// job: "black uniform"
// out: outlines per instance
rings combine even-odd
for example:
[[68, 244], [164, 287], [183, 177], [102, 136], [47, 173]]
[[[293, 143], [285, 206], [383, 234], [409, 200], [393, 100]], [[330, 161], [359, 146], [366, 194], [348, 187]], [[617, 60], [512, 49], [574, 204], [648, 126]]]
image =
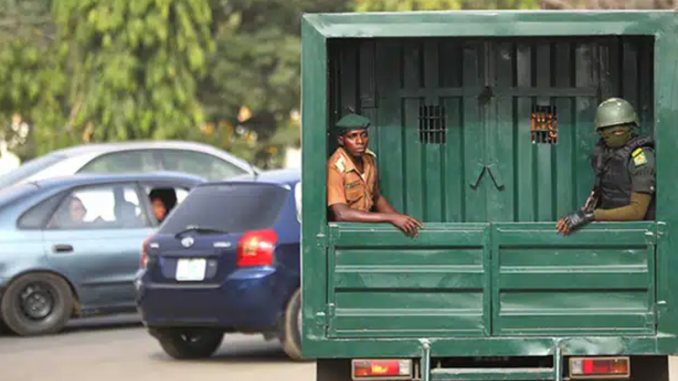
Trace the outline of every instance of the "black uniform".
[[655, 203], [656, 169], [653, 138], [648, 136], [630, 138], [624, 146], [618, 149], [611, 149], [606, 146], [605, 142], [601, 139], [593, 150], [591, 160], [596, 176], [596, 186], [600, 193], [600, 202], [598, 208], [603, 209], [612, 209], [627, 206], [630, 202], [631, 193], [644, 193], [652, 195], [652, 199], [645, 217], [646, 220], [655, 220]]

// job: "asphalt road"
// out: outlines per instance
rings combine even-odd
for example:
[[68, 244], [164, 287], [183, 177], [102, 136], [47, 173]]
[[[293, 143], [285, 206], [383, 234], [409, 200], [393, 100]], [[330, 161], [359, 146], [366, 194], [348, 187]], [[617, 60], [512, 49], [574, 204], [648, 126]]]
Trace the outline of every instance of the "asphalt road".
[[286, 380], [303, 381], [314, 379], [315, 363], [296, 363], [286, 358], [277, 341], [266, 342], [260, 335], [227, 335], [219, 352], [209, 360], [193, 361], [177, 361], [166, 355], [154, 339], [148, 335], [133, 315], [91, 319], [71, 323], [63, 334], [33, 338], [25, 338], [4, 335], [0, 336], [0, 381], [92, 381], [178, 381], [195, 380], [206, 381], [232, 379], [243, 381], [282, 381]]

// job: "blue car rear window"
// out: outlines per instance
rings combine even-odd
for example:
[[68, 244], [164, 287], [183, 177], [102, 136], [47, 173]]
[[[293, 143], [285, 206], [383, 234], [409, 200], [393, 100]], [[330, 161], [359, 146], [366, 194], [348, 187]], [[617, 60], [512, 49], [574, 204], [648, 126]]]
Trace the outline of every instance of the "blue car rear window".
[[290, 190], [278, 185], [259, 183], [236, 183], [226, 184], [222, 183], [196, 187], [186, 198], [168, 217], [159, 229], [159, 234], [176, 234], [191, 226], [197, 226], [201, 228], [216, 229], [229, 233], [244, 232], [254, 230], [270, 228], [276, 222]]

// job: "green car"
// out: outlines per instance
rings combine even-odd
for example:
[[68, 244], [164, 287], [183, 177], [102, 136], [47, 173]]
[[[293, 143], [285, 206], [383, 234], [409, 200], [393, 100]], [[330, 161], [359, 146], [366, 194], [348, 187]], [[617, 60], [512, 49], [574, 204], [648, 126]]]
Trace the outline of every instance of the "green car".
[[[678, 353], [678, 130], [678, 16], [674, 11], [557, 12], [500, 11], [432, 12], [305, 14], [302, 21], [303, 221], [302, 227], [303, 355], [317, 360], [317, 381], [383, 380], [552, 380], [587, 379], [678, 380], [668, 372]], [[596, 109], [605, 98], [622, 97], [636, 108], [640, 133], [653, 136], [656, 143], [656, 218], [630, 222], [593, 222], [565, 236], [556, 231], [557, 220], [584, 205], [595, 181], [590, 155], [599, 138], [594, 128]], [[389, 224], [336, 222], [327, 220], [327, 161], [337, 144], [330, 128], [350, 110], [371, 120], [369, 148], [375, 152], [380, 191], [400, 211], [424, 223], [417, 237], [409, 237]]]

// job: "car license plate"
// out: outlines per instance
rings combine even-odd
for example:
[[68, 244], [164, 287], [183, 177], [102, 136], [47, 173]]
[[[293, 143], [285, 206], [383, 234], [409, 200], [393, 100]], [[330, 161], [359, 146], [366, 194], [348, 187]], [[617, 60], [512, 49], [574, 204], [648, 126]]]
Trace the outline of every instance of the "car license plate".
[[205, 276], [206, 268], [206, 259], [179, 259], [177, 263], [176, 274], [176, 281], [200, 281], [204, 280]]

